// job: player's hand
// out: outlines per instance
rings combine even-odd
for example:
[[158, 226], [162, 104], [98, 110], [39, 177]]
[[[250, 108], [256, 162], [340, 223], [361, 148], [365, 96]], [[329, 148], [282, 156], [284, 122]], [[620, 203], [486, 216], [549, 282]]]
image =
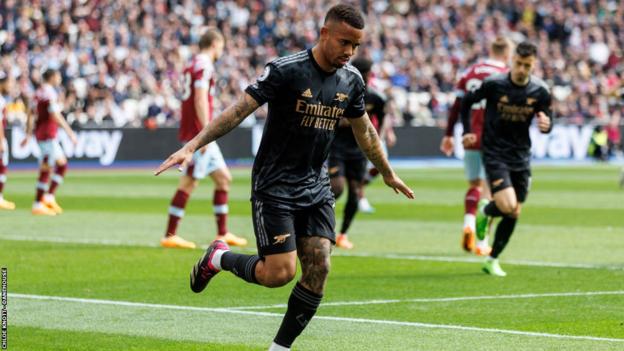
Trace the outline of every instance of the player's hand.
[[24, 137], [24, 138], [20, 143], [20, 147], [26, 147], [29, 143], [32, 136], [28, 134]]
[[396, 144], [397, 139], [396, 135], [393, 130], [394, 129], [389, 128], [386, 133], [386, 137], [385, 139], [387, 147], [390, 148], [394, 147]]
[[538, 122], [537, 125], [541, 132], [548, 132], [550, 128], [551, 124], [550, 118], [543, 112], [541, 111], [537, 113]]
[[462, 142], [464, 147], [470, 147], [476, 144], [477, 140], [476, 134], [472, 133], [468, 133], [464, 135], [463, 138]]
[[449, 157], [453, 154], [454, 146], [454, 138], [451, 136], [444, 136], [441, 142], [440, 149], [447, 157]]
[[180, 149], [176, 152], [168, 157], [157, 169], [154, 174], [157, 176], [166, 170], [174, 166], [174, 165], [178, 165], [178, 171], [183, 171], [188, 165], [191, 162], [194, 152], [185, 146]]
[[405, 195], [408, 199], [414, 199], [414, 193], [396, 174], [392, 173], [392, 174], [388, 176], [384, 176], [383, 179], [386, 185], [392, 188], [397, 194], [401, 193]]
[[70, 140], [74, 146], [77, 145], [78, 142], [77, 137], [75, 133], [72, 132], [68, 134], [68, 136], [70, 139]]
[[[0, 140], [0, 153], [1, 155], [4, 151], [4, 143], [3, 141], [5, 140], [1, 139]], [[0, 127], [1, 129], [1, 125]]]

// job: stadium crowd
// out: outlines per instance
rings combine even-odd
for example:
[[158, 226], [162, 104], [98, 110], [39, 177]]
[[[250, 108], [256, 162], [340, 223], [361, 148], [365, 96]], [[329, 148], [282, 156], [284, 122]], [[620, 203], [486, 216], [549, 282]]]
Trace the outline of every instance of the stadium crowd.
[[[330, 1], [294, 0], [253, 1], [167, 0], [138, 0], [126, 1], [104, 0], [5, 0], [0, 3], [0, 67], [14, 77], [23, 94], [31, 96], [46, 67], [56, 67], [62, 72], [64, 91], [64, 113], [74, 127], [109, 126], [172, 126], [177, 124], [182, 67], [192, 54], [200, 33], [206, 26], [218, 26], [227, 39], [225, 54], [218, 64], [217, 110], [230, 103], [241, 90], [262, 71], [264, 63], [275, 57], [300, 50], [313, 44]], [[488, 43], [501, 32], [517, 41], [528, 39], [538, 43], [540, 62], [536, 74], [543, 77], [553, 88], [555, 115], [568, 123], [581, 124], [589, 123], [618, 125], [624, 103], [624, 1], [609, 0], [543, 1], [519, 0], [488, 1], [476, 0], [359, 0], [367, 15], [367, 39], [360, 51], [374, 60], [375, 85], [390, 97], [390, 115], [396, 125], [443, 125], [453, 97], [454, 82], [462, 69], [487, 54]], [[23, 123], [23, 104], [18, 100], [9, 107], [9, 120], [14, 124]], [[263, 118], [260, 110], [255, 117]]]

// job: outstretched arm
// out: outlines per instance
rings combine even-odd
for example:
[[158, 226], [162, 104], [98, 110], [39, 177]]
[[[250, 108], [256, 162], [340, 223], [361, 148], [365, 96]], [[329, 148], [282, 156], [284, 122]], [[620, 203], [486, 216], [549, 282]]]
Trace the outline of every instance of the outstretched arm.
[[242, 122], [245, 118], [259, 107], [258, 102], [252, 97], [246, 93], [236, 101], [237, 102], [230, 106], [220, 114], [220, 116], [203, 128], [201, 132], [179, 150], [167, 158], [158, 168], [154, 175], [158, 175], [167, 169], [175, 165], [179, 165], [178, 169], [181, 170], [185, 168], [191, 160], [193, 154], [196, 150], [228, 133]]
[[366, 112], [362, 117], [350, 119], [353, 133], [360, 148], [366, 155], [368, 159], [372, 162], [382, 175], [385, 183], [392, 188], [398, 193], [400, 192], [410, 199], [414, 199], [414, 194], [412, 190], [404, 184], [402, 180], [394, 173], [383, 151], [379, 137]]

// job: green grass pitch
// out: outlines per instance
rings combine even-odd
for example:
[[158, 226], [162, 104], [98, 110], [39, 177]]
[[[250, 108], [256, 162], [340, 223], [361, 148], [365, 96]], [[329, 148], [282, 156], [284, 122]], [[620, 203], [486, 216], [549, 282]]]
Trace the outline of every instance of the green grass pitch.
[[[591, 167], [536, 167], [532, 188], [516, 231], [500, 261], [509, 277], [497, 278], [480, 273], [480, 258], [461, 252], [460, 241], [465, 183], [461, 169], [401, 169], [397, 171], [416, 192], [416, 200], [408, 201], [376, 181], [366, 192], [377, 213], [357, 215], [350, 234], [357, 248], [350, 251], [335, 250], [325, 298], [315, 318], [294, 344], [294, 350], [624, 350], [624, 190], [618, 189], [618, 168], [598, 165]], [[162, 249], [157, 245], [166, 224], [168, 204], [177, 184], [177, 171], [153, 178], [150, 170], [71, 171], [57, 196], [66, 213], [53, 218], [32, 217], [30, 211], [36, 176], [34, 171], [10, 172], [4, 196], [18, 204], [16, 212], [0, 212], [0, 265], [8, 268], [8, 350], [266, 350], [279, 326], [292, 285], [274, 290], [250, 285], [227, 273], [219, 274], [202, 294], [193, 294], [188, 287], [188, 272], [203, 251]], [[212, 186], [207, 179], [192, 196], [178, 234], [206, 246], [214, 236], [215, 227], [211, 207]], [[254, 251], [249, 199], [250, 191], [249, 169], [237, 169], [230, 199], [230, 230], [251, 239], [252, 246], [243, 250]], [[344, 198], [339, 201], [337, 212], [340, 218]]]

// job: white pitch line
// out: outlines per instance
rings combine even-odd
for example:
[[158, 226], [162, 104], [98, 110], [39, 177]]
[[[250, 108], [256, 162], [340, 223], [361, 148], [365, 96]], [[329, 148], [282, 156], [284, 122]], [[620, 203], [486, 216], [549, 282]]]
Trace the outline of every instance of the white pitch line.
[[[461, 301], [484, 300], [513, 299], [529, 299], [536, 298], [559, 297], [593, 296], [608, 295], [624, 295], [624, 290], [617, 291], [600, 291], [578, 292], [542, 293], [522, 294], [500, 295], [468, 296], [433, 298], [388, 299], [382, 300], [376, 299], [372, 300], [323, 302], [319, 307], [351, 306], [402, 303], [407, 303], [420, 302], [424, 303], [439, 302], [454, 302]], [[231, 307], [227, 309], [240, 310], [257, 310], [279, 308], [286, 308], [287, 304], [275, 304], [273, 305], [243, 306]]]
[[[10, 235], [0, 235], [0, 240], [25, 241], [77, 244], [140, 247], [161, 247], [156, 243], [150, 243], [119, 240], [97, 239], [73, 239], [58, 237], [41, 237]], [[384, 259], [403, 260], [431, 261], [457, 263], [479, 263], [483, 262], [483, 258], [473, 257], [434, 256], [424, 255], [416, 255], [389, 253], [385, 254], [364, 253], [352, 253], [334, 252], [331, 256], [346, 257], [379, 258]], [[597, 269], [614, 270], [624, 270], [624, 266], [575, 263], [545, 262], [539, 261], [516, 260], [503, 260], [502, 262], [506, 264], [525, 266], [560, 268]], [[236, 251], [251, 252], [256, 250], [243, 248]], [[208, 246], [204, 244], [204, 249]]]
[[[486, 332], [524, 336], [579, 340], [614, 342], [624, 342], [624, 339], [577, 335], [570, 335], [522, 331], [491, 328], [472, 327], [459, 325], [439, 324], [386, 320], [342, 317], [324, 316], [315, 316], [314, 320], [322, 320], [368, 324], [397, 325], [395, 326], [437, 329], [444, 329], [468, 331]], [[225, 308], [215, 308], [188, 306], [156, 304], [122, 301], [91, 299], [51, 296], [8, 293], [9, 298], [37, 300], [46, 300], [101, 305], [107, 305], [128, 307], [191, 311], [236, 314], [282, 318], [283, 314], [252, 311], [244, 311]]]
[[[408, 260], [429, 261], [452, 262], [477, 263], [482, 263], [484, 258], [472, 257], [433, 256], [423, 255], [395, 254], [393, 253], [383, 254], [360, 253], [338, 253], [333, 256], [356, 257], [361, 257], [366, 258], [373, 257], [389, 259], [399, 259]], [[598, 269], [619, 270], [624, 270], [624, 266], [610, 265], [602, 265], [578, 263], [570, 263], [548, 262], [537, 261], [517, 260], [502, 260], [506, 264], [543, 267], [564, 268]]]

